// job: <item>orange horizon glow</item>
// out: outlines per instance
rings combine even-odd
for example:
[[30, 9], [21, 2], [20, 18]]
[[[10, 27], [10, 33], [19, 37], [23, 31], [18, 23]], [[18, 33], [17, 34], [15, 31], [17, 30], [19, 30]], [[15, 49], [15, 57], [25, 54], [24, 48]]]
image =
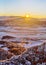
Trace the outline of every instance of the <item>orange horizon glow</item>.
[[46, 16], [42, 15], [36, 15], [28, 14], [24, 15], [18, 14], [11, 14], [9, 13], [5, 14], [1, 13], [3, 14], [0, 13], [0, 16], [20, 16], [29, 18], [29, 17], [33, 18], [31, 17], [36, 18], [46, 18]]

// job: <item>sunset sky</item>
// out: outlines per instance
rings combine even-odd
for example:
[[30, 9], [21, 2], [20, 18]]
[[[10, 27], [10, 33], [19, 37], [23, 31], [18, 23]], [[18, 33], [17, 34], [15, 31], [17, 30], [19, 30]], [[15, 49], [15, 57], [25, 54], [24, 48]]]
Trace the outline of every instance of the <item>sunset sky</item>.
[[31, 16], [38, 17], [46, 17], [46, 0], [0, 0], [0, 15], [15, 15], [19, 16], [17, 15], [21, 16], [22, 14], [22, 16], [26, 14], [30, 14]]

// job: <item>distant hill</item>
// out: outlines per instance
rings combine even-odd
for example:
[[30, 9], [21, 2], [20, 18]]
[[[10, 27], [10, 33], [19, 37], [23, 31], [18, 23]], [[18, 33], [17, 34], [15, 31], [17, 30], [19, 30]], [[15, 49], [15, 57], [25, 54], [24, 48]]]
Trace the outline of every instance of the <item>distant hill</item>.
[[23, 17], [11, 16], [5, 16], [1, 17], [0, 15], [0, 26], [10, 26], [8, 25], [13, 26], [30, 26], [28, 27], [35, 26], [46, 26], [46, 19], [39, 19], [33, 18], [27, 19]]

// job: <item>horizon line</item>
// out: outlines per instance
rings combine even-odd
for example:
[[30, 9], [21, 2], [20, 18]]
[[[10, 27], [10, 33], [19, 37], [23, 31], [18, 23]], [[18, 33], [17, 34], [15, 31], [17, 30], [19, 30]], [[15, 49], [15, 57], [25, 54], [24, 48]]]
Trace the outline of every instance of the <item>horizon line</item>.
[[34, 14], [27, 13], [25, 14], [7, 14], [9, 13], [6, 14], [0, 13], [0, 16], [17, 16], [26, 17], [24, 16], [29, 15], [29, 17], [38, 18], [46, 18], [46, 15], [42, 15], [38, 14], [40, 15]]

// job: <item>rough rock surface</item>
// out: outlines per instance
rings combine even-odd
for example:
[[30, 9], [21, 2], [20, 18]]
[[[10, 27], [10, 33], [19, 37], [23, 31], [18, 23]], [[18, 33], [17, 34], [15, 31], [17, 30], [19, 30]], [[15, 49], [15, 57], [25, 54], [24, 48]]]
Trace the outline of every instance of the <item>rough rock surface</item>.
[[46, 42], [42, 44], [43, 45], [32, 47], [33, 48], [28, 48], [25, 52], [20, 55], [15, 56], [14, 54], [10, 59], [4, 61], [0, 61], [0, 65], [46, 65]]
[[23, 53], [26, 49], [22, 47], [18, 47], [20, 48], [13, 48], [9, 51], [11, 52], [15, 54], [15, 55], [19, 55]]
[[4, 50], [0, 48], [0, 60], [5, 60], [11, 58], [14, 54]]

